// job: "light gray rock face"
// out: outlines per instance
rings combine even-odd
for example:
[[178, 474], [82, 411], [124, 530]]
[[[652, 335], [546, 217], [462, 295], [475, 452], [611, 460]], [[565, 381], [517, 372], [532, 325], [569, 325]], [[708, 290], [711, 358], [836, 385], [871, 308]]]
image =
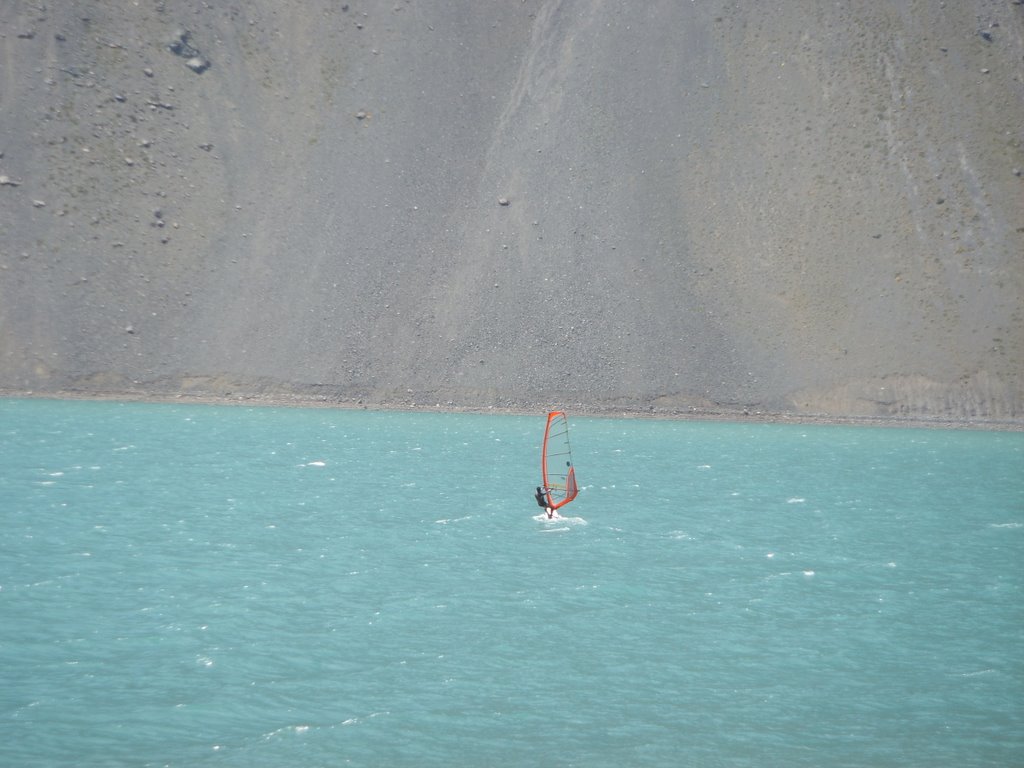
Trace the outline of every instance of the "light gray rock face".
[[706, 3], [557, 0], [362, 3], [309, 0], [298, 10], [273, 2], [31, 3], [0, 5], [0, 389], [278, 394], [348, 401], [532, 408], [553, 404], [661, 412], [707, 410], [1011, 420], [1024, 416], [1024, 6], [991, 0], [938, 3]]

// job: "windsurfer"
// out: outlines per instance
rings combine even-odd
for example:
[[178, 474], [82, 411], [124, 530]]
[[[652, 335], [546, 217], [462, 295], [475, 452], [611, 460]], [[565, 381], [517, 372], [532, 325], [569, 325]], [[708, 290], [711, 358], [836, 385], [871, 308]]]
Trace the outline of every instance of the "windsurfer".
[[548, 504], [546, 495], [539, 485], [536, 489], [535, 498], [538, 505], [544, 509], [549, 519], [553, 518], [554, 511]]

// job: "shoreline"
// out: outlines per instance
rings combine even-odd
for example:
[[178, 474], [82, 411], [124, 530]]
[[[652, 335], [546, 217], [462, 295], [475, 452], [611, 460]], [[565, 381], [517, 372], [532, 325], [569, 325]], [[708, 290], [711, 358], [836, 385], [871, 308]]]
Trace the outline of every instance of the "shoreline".
[[577, 417], [764, 424], [780, 424], [920, 429], [947, 429], [1004, 432], [1024, 432], [1024, 421], [1017, 420], [904, 417], [856, 415], [812, 414], [748, 409], [704, 408], [674, 409], [636, 406], [632, 408], [588, 405], [583, 403], [538, 405], [535, 409], [525, 404], [507, 405], [473, 405], [441, 404], [429, 405], [406, 402], [372, 401], [365, 398], [339, 399], [280, 393], [217, 394], [184, 392], [55, 390], [47, 391], [0, 389], [0, 399], [23, 399], [261, 407], [272, 408], [310, 408], [391, 412], [497, 414], [528, 416], [546, 412], [551, 407], [563, 407]]

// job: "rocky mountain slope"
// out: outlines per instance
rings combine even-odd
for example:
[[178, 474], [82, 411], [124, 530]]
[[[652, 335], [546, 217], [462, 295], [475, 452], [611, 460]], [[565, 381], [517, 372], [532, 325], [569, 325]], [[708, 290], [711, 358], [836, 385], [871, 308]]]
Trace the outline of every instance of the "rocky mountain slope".
[[231, 2], [171, 0], [6, 1], [0, 14], [0, 390], [296, 397], [337, 402], [531, 408], [557, 404], [603, 410], [749, 412], [1018, 421], [1024, 417], [1024, 8], [1018, 0], [816, 2], [538, 0]]

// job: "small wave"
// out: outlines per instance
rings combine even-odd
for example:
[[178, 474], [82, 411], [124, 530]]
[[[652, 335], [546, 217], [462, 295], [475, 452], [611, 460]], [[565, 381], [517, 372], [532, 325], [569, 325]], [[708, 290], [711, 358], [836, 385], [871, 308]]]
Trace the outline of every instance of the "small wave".
[[434, 520], [435, 524], [447, 524], [467, 520], [473, 517], [468, 515], [457, 518], [451, 518]]
[[318, 467], [322, 467], [326, 466], [326, 462], [319, 460], [307, 462], [306, 466]]
[[792, 497], [787, 500], [787, 504], [792, 504], [805, 503], [805, 498], [796, 497]]
[[363, 717], [353, 716], [341, 722], [340, 725], [345, 726], [349, 726], [356, 725], [364, 721], [380, 716], [390, 714], [390, 711], [381, 711], [377, 712], [373, 712]]
[[984, 675], [992, 674], [996, 672], [996, 670], [991, 668], [979, 670], [976, 671], [959, 673], [957, 676], [962, 677], [974, 677]]
[[279, 728], [263, 735], [262, 738], [266, 740], [270, 740], [278, 737], [292, 735], [301, 735], [307, 733], [312, 727], [308, 725], [302, 724], [300, 725], [291, 725]]
[[1011, 529], [1024, 527], [1024, 523], [1014, 522], [1010, 523], [995, 523], [989, 524], [989, 528], [1004, 528]]

